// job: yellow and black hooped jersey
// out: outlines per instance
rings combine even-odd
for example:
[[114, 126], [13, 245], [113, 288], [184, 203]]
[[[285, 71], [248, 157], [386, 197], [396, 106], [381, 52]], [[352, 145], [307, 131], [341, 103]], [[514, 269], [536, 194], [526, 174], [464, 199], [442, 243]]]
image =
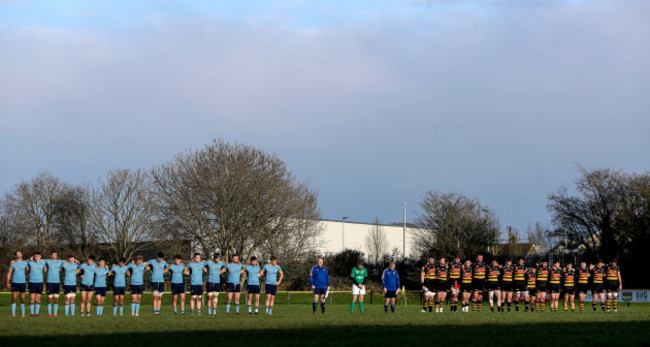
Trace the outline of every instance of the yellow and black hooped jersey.
[[566, 287], [574, 287], [575, 285], [575, 276], [576, 272], [575, 269], [565, 269], [563, 273], [563, 286]]
[[608, 265], [606, 268], [606, 280], [609, 282], [618, 282], [618, 277], [620, 270], [618, 266], [614, 266]]
[[482, 280], [486, 278], [487, 266], [482, 262], [480, 263], [476, 263], [472, 265], [473, 275], [473, 279], [480, 280]]
[[460, 278], [461, 277], [462, 265], [461, 263], [455, 263], [451, 262], [449, 266], [449, 279], [456, 280]]
[[471, 284], [472, 282], [473, 275], [472, 268], [470, 267], [463, 266], [462, 269], [462, 283], [465, 284]]
[[501, 269], [497, 266], [489, 266], [487, 270], [487, 281], [490, 282], [499, 282], [500, 272], [501, 274]]
[[592, 283], [595, 284], [603, 284], [606, 276], [606, 271], [604, 267], [602, 268], [594, 268], [592, 271]]
[[578, 268], [580, 269], [576, 270], [578, 278], [578, 283], [580, 284], [584, 284], [584, 285], [588, 284], [591, 276], [590, 270], [587, 268]]
[[448, 279], [448, 270], [447, 265], [443, 265], [439, 264], [436, 268], [436, 279], [440, 282], [446, 282]]
[[514, 268], [514, 281], [520, 282], [524, 282], [526, 281], [526, 277], [527, 269], [525, 265], [515, 265]]
[[536, 287], [537, 279], [537, 275], [535, 272], [531, 271], [526, 273], [526, 280], [527, 288], [534, 288]]
[[436, 266], [433, 264], [425, 264], [427, 265], [423, 266], [421, 274], [425, 274], [425, 281], [430, 280], [435, 280], [436, 278]]
[[512, 265], [510, 266], [505, 265], [501, 270], [502, 274], [502, 282], [511, 282], [513, 281], [514, 273], [514, 268]]
[[548, 267], [544, 267], [540, 266], [537, 270], [537, 281], [540, 282], [544, 282], [548, 281], [549, 269]]
[[549, 272], [549, 283], [551, 284], [555, 284], [559, 285], [561, 283], [562, 275], [562, 269], [560, 268], [551, 268]]

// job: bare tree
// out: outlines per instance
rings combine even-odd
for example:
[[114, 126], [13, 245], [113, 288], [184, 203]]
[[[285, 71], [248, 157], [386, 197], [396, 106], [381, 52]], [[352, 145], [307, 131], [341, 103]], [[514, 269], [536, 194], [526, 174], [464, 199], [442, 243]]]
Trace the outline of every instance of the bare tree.
[[379, 218], [376, 216], [374, 224], [370, 229], [369, 233], [366, 237], [365, 241], [367, 247], [369, 251], [369, 259], [370, 257], [374, 258], [374, 263], [377, 264], [382, 257], [387, 254], [389, 245], [387, 237], [385, 232], [381, 226], [379, 222]]
[[431, 254], [448, 256], [458, 254], [464, 257], [469, 257], [482, 252], [494, 251], [494, 247], [499, 240], [499, 224], [498, 219], [492, 211], [478, 202], [456, 193], [440, 193], [431, 191], [426, 193], [424, 199], [419, 203], [421, 210], [417, 215], [415, 222], [418, 228], [414, 230], [412, 234], [415, 253], [425, 256]]
[[[265, 250], [270, 253], [281, 252], [297, 255], [310, 249], [310, 242], [318, 232], [318, 222], [320, 215], [317, 205], [317, 193], [309, 187], [308, 183], [298, 180], [279, 158], [256, 148], [239, 144], [230, 144], [216, 140], [199, 150], [180, 154], [172, 161], [155, 169], [153, 173], [159, 206], [160, 218], [170, 233], [180, 233], [182, 237], [194, 241], [207, 254], [218, 250], [228, 257], [234, 253], [240, 254], [244, 260], [249, 259], [253, 253]], [[282, 246], [274, 240], [283, 240]]]
[[147, 173], [139, 170], [133, 171], [126, 169], [110, 170], [105, 179], [99, 182], [98, 186], [93, 189], [91, 197], [91, 213], [95, 235], [100, 242], [105, 242], [117, 258], [122, 257], [128, 259], [143, 248], [145, 241], [151, 241], [151, 229], [155, 211], [151, 191], [151, 179]]
[[65, 185], [61, 192], [54, 201], [54, 216], [53, 223], [56, 230], [53, 237], [60, 247], [64, 247], [78, 255], [85, 258], [96, 251], [97, 241], [97, 237], [93, 233], [92, 219], [90, 207], [90, 198], [87, 189], [80, 186], [76, 187]]

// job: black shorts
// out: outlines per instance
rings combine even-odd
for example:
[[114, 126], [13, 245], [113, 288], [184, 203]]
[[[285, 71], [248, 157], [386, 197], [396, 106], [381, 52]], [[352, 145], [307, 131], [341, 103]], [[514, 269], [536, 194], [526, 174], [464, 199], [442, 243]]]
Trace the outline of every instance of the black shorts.
[[43, 292], [43, 283], [41, 282], [37, 283], [29, 283], [29, 293], [32, 294], [42, 294]]
[[580, 284], [580, 283], [576, 285], [576, 292], [580, 294], [587, 294], [588, 291], [590, 291], [590, 288], [588, 284]]
[[85, 292], [90, 292], [94, 291], [94, 286], [92, 285], [87, 285], [81, 284], [80, 287], [80, 291]]
[[575, 287], [564, 287], [562, 291], [563, 291], [564, 294], [569, 295], [575, 295], [576, 289], [575, 291]]
[[445, 292], [450, 290], [450, 288], [448, 285], [448, 281], [437, 281], [436, 284], [436, 291], [439, 292]]
[[605, 285], [605, 288], [607, 292], [618, 292], [619, 288], [619, 283], [617, 280], [616, 282], [612, 281], [608, 281]]
[[436, 292], [437, 286], [437, 284], [435, 280], [426, 280], [425, 278], [424, 286], [431, 292]]
[[592, 294], [596, 294], [605, 293], [605, 287], [604, 283], [602, 284], [593, 284], [592, 287]]
[[526, 283], [524, 282], [518, 281], [514, 281], [513, 284], [513, 290], [521, 292], [526, 291]]
[[485, 280], [483, 279], [473, 279], [472, 282], [472, 289], [475, 291], [484, 291], [485, 289]]
[[547, 282], [545, 281], [539, 282], [539, 280], [536, 284], [536, 290], [539, 292], [546, 292], [547, 290]]
[[396, 291], [387, 291], [384, 296], [386, 297], [384, 298], [396, 298]]
[[131, 285], [131, 294], [134, 295], [141, 294], [143, 293], [144, 285]]
[[160, 293], [164, 292], [165, 289], [164, 282], [152, 282], [151, 284], [152, 290], [152, 292], [156, 292]]
[[507, 292], [512, 292], [513, 290], [513, 283], [511, 282], [501, 282], [501, 290]]
[[535, 288], [526, 288], [526, 291], [528, 291], [529, 296], [536, 296], [537, 294], [537, 289]]
[[248, 294], [260, 294], [260, 285], [247, 285], [247, 290]]
[[228, 293], [237, 293], [241, 292], [241, 286], [239, 283], [235, 284], [231, 283], [227, 283], [226, 285], [226, 289]]
[[77, 290], [77, 286], [75, 285], [64, 285], [64, 294], [76, 293]]
[[183, 283], [172, 283], [171, 286], [173, 295], [184, 294], [185, 292], [185, 284]]
[[265, 291], [266, 295], [276, 295], [277, 291], [277, 285], [271, 284], [265, 284]]
[[191, 285], [191, 294], [192, 296], [199, 295], [203, 295], [203, 286], [202, 284], [200, 285]]
[[486, 282], [486, 289], [490, 291], [499, 290], [500, 290], [500, 286], [499, 282], [487, 281]]
[[471, 283], [467, 284], [462, 284], [461, 287], [461, 291], [467, 293], [471, 293], [473, 288]]
[[125, 295], [125, 287], [113, 287], [114, 296], [121, 295]]
[[548, 284], [548, 291], [551, 293], [560, 293], [560, 284]]
[[48, 295], [58, 294], [60, 293], [61, 285], [60, 283], [47, 283], [46, 286], [46, 291]]
[[107, 288], [105, 287], [95, 287], [94, 290], [96, 295], [101, 295], [99, 296], [105, 297], [107, 292]]

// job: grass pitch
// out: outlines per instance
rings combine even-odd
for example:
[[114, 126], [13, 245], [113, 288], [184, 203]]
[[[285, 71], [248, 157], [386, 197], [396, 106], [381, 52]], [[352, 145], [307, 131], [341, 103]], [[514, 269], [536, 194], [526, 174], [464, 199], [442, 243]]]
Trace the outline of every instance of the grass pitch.
[[[245, 305], [241, 305], [241, 315], [225, 315], [225, 295], [221, 294], [218, 316], [203, 315], [190, 317], [188, 304], [185, 316], [176, 316], [172, 313], [169, 294], [164, 297], [162, 315], [157, 317], [152, 315], [150, 294], [145, 295], [139, 317], [131, 317], [129, 304], [125, 304], [125, 316], [113, 317], [111, 304], [106, 306], [102, 317], [93, 317], [79, 317], [78, 312], [76, 317], [64, 317], [62, 303], [59, 309], [60, 317], [48, 317], [46, 304], [42, 304], [40, 317], [10, 317], [10, 296], [3, 293], [0, 297], [0, 341], [3, 346], [22, 345], [61, 345], [122, 346], [126, 344], [183, 346], [190, 345], [241, 345], [254, 344], [266, 346], [285, 345], [341, 345], [364, 344], [405, 346], [418, 344], [493, 345], [646, 345], [650, 345], [650, 305], [637, 304], [630, 307], [622, 305], [618, 313], [592, 312], [590, 304], [585, 312], [494, 313], [488, 310], [481, 313], [450, 313], [447, 306], [444, 314], [421, 313], [418, 305], [398, 305], [396, 314], [384, 313], [383, 306], [376, 301], [374, 305], [366, 304], [364, 313], [349, 314], [349, 304], [327, 305], [327, 314], [313, 314], [310, 304], [276, 305], [272, 317], [261, 313], [257, 315], [247, 314]], [[113, 302], [109, 295], [107, 303]]]

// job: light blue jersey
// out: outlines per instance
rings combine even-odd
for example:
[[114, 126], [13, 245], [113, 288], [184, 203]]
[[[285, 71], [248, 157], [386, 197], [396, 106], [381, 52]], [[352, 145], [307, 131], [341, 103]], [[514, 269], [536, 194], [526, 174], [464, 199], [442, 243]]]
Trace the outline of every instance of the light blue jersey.
[[187, 264], [187, 268], [190, 272], [190, 279], [191, 285], [202, 285], [203, 283], [203, 269], [205, 266], [205, 262], [201, 261], [202, 262], [194, 262]]
[[152, 273], [151, 278], [151, 282], [155, 283], [158, 282], [164, 282], [164, 271], [168, 265], [168, 264], [165, 260], [159, 261], [155, 259], [151, 259], [147, 263], [151, 268]]
[[143, 285], [144, 283], [144, 273], [147, 269], [148, 265], [146, 262], [141, 263], [143, 264], [138, 265], [134, 263], [127, 265], [127, 267], [131, 272], [131, 277], [130, 284], [133, 285]]
[[282, 272], [281, 267], [278, 265], [265, 264], [263, 268], [263, 269], [265, 276], [265, 284], [276, 285], [277, 281], [277, 275]]
[[76, 263], [72, 263], [65, 261], [64, 262], [62, 266], [64, 270], [64, 285], [71, 286], [76, 286], [77, 284], [77, 273], [79, 265]]
[[174, 284], [179, 284], [183, 283], [183, 272], [185, 271], [185, 267], [181, 264], [173, 264], [169, 266], [167, 270], [171, 273], [171, 283]]
[[126, 273], [127, 273], [129, 269], [127, 266], [122, 266], [116, 265], [112, 267], [111, 271], [115, 276], [113, 286], [116, 287], [126, 287]]
[[227, 283], [238, 284], [240, 283], [242, 268], [243, 270], [243, 265], [240, 263], [229, 263], [226, 265], [227, 273], [228, 271]]
[[25, 283], [26, 283], [26, 271], [28, 267], [28, 263], [25, 261], [12, 261], [10, 265], [10, 269], [12, 272], [12, 283], [20, 284]]
[[40, 261], [28, 260], [27, 262], [29, 270], [29, 282], [32, 283], [43, 283], [43, 270], [45, 267], [45, 261], [41, 259]]
[[100, 288], [107, 287], [106, 281], [106, 277], [110, 272], [110, 270], [104, 267], [97, 267], [95, 271], [95, 273], [94, 286]]
[[213, 283], [220, 283], [220, 278], [221, 270], [225, 265], [222, 261], [216, 262], [212, 261], [214, 260], [210, 260], [206, 262], [206, 266], [208, 270], [208, 274], [207, 281]]
[[247, 285], [258, 285], [260, 284], [259, 279], [260, 266], [258, 265], [254, 265], [250, 264], [246, 266], [245, 266], [244, 270], [246, 271], [247, 275]]
[[82, 285], [91, 286], [93, 285], [94, 281], [95, 270], [97, 269], [97, 265], [93, 263], [93, 264], [84, 263], [79, 266], [79, 267], [82, 272], [83, 272], [83, 276], [81, 282]]
[[59, 259], [46, 259], [45, 262], [47, 270], [47, 275], [46, 277], [47, 283], [60, 283], [60, 273], [62, 265], [63, 265], [63, 261]]

